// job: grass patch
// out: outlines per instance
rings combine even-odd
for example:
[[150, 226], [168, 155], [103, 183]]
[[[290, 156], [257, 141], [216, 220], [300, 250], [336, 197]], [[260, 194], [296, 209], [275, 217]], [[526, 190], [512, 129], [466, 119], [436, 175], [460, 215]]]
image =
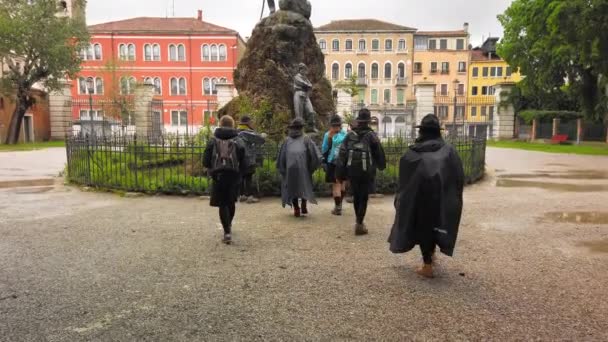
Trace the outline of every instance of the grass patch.
[[488, 141], [487, 145], [491, 147], [517, 149], [550, 153], [572, 154], [587, 155], [608, 155], [608, 144], [596, 143], [583, 143], [579, 145], [558, 145], [543, 143], [524, 142], [516, 141]]
[[61, 140], [62, 141], [53, 141], [34, 143], [24, 143], [13, 145], [0, 144], [0, 152], [24, 151], [28, 151], [59, 147], [65, 147], [65, 141]]

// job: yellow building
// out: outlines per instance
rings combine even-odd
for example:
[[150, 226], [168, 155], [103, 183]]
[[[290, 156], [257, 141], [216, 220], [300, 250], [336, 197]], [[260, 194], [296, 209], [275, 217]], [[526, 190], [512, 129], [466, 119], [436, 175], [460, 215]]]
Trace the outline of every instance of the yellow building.
[[467, 107], [467, 121], [472, 122], [486, 122], [491, 121], [496, 110], [496, 97], [495, 86], [500, 83], [510, 82], [515, 83], [519, 82], [521, 78], [520, 74], [512, 72], [511, 67], [501, 58], [496, 53], [496, 45], [499, 38], [488, 38], [481, 47], [474, 48], [471, 52], [471, 63], [469, 71], [468, 90], [469, 98]]
[[455, 110], [458, 121], [463, 119], [465, 111], [464, 106], [460, 105], [454, 107], [454, 97], [457, 97], [458, 103], [462, 104], [466, 96], [470, 55], [469, 42], [469, 26], [466, 22], [461, 30], [443, 31], [419, 31], [415, 35], [413, 62], [413, 84], [411, 96], [415, 95], [415, 84], [435, 84], [435, 114], [445, 123], [452, 122]]
[[[415, 29], [408, 27], [371, 19], [360, 20], [337, 20], [315, 29], [315, 34], [320, 47], [325, 56], [326, 75], [334, 87], [349, 80], [355, 74], [360, 88], [359, 96], [351, 101], [358, 105], [368, 107], [372, 113], [374, 126], [383, 136], [391, 136], [404, 133], [412, 126], [408, 123], [413, 114], [413, 109], [407, 106], [408, 96], [411, 92], [407, 90], [412, 87], [412, 60]], [[341, 106], [338, 98], [339, 115], [344, 111], [352, 111], [352, 105]]]

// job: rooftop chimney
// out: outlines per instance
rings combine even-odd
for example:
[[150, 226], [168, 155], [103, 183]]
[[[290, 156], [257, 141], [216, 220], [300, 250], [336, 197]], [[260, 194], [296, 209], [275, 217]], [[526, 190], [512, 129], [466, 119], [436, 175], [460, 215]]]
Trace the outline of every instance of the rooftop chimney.
[[198, 19], [200, 21], [204, 20], [203, 19], [203, 11], [199, 9], [198, 12], [197, 20]]
[[463, 26], [464, 31], [467, 33], [468, 33], [469, 29], [469, 23], [467, 22], [465, 22]]

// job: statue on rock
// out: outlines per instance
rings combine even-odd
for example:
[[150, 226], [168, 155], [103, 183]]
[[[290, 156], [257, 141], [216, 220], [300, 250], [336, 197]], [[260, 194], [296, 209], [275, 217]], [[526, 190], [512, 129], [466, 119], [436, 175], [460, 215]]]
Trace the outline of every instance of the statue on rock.
[[[331, 84], [325, 76], [325, 62], [323, 53], [320, 49], [310, 20], [311, 10], [310, 2], [306, 0], [279, 0], [279, 10], [262, 19], [255, 27], [247, 44], [247, 48], [234, 73], [234, 83], [240, 95], [220, 110], [220, 115], [230, 115], [237, 116], [243, 112], [252, 112], [259, 129], [267, 133], [278, 140], [284, 137], [284, 129], [294, 117], [301, 117], [309, 123], [308, 131], [322, 128], [329, 116], [336, 114]], [[300, 64], [304, 64], [307, 68], [300, 68]]]
[[276, 8], [274, 0], [267, 0], [268, 5], [270, 12], [271, 16], [274, 12], [275, 14]]
[[308, 68], [304, 63], [300, 63], [298, 67], [299, 72], [294, 79], [294, 107], [295, 117], [303, 119], [306, 123], [307, 132], [316, 132], [315, 125], [315, 115], [314, 108], [310, 100], [310, 92], [312, 89], [312, 83], [307, 79]]

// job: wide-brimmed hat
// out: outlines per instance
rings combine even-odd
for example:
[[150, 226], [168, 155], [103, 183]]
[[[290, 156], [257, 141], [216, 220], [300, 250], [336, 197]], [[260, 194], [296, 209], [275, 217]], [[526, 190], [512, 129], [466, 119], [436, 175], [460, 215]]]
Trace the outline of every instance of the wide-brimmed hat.
[[428, 129], [441, 130], [444, 128], [441, 128], [440, 122], [437, 116], [433, 114], [428, 114], [421, 120], [421, 124], [414, 127], [421, 129]]
[[330, 126], [341, 126], [342, 124], [342, 118], [338, 115], [333, 115], [330, 120]]
[[250, 116], [248, 115], [244, 115], [240, 117], [240, 119], [239, 124], [246, 125], [250, 125], [252, 122], [252, 120]]
[[304, 127], [304, 121], [300, 118], [295, 118], [288, 126], [288, 128], [296, 129], [300, 129]]
[[358, 122], [370, 122], [371, 120], [371, 113], [368, 109], [364, 108], [360, 110], [359, 110], [358, 114], [355, 120]]

